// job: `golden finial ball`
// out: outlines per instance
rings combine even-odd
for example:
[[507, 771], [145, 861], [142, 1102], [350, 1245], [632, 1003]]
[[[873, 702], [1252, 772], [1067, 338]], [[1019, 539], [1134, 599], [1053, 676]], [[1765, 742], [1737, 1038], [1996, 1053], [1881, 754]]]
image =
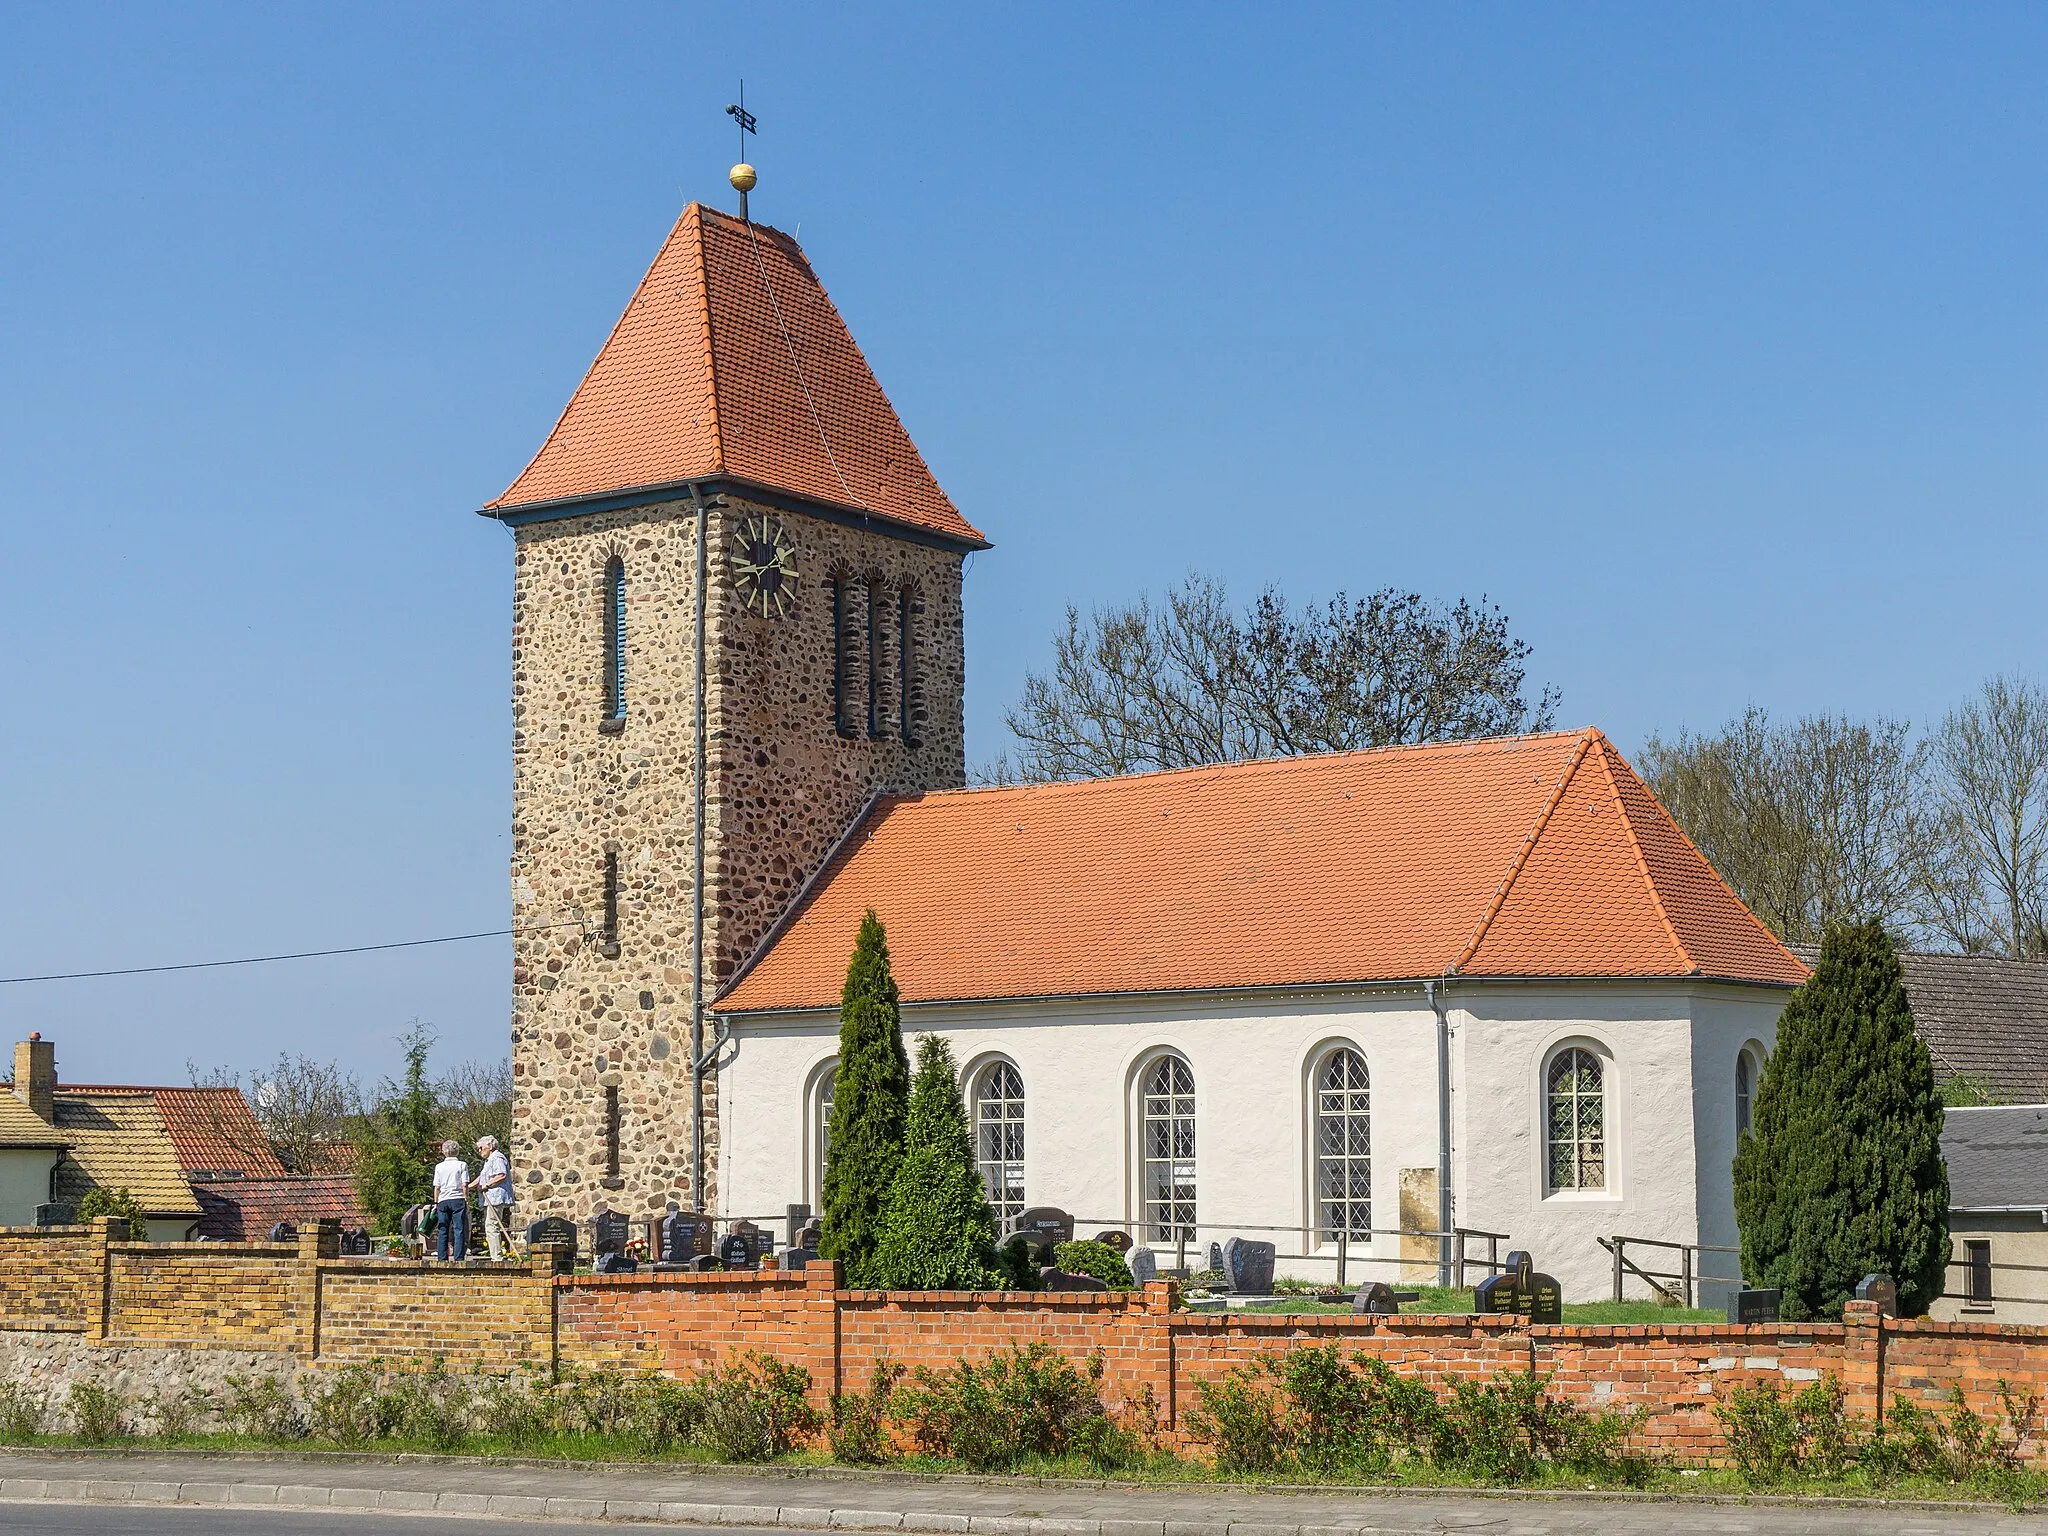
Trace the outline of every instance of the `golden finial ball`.
[[732, 167], [728, 177], [732, 187], [741, 192], [750, 192], [757, 184], [757, 175], [754, 167], [750, 164], [743, 162]]

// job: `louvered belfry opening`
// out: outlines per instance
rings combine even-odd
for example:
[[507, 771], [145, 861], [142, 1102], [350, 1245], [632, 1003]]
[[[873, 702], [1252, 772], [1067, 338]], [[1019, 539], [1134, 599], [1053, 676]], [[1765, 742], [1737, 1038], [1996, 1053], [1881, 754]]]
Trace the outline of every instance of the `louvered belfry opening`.
[[623, 558], [615, 554], [606, 563], [604, 582], [603, 674], [603, 724], [615, 729], [623, 725], [626, 714], [626, 586]]

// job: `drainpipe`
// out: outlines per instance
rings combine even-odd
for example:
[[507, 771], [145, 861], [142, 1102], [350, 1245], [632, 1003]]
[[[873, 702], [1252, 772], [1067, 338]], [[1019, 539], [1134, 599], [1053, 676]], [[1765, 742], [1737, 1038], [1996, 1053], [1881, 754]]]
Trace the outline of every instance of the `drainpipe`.
[[707, 730], [706, 623], [710, 505], [699, 486], [692, 484], [691, 495], [697, 511], [697, 556], [694, 601], [694, 663], [695, 669], [692, 918], [692, 956], [690, 982], [690, 1057], [692, 1068], [692, 1209], [702, 1212], [706, 1197], [704, 1100], [703, 977], [704, 971], [706, 794], [707, 776], [705, 751]]
[[1453, 1219], [1451, 1129], [1451, 1084], [1447, 1009], [1434, 979], [1423, 982], [1426, 1001], [1434, 1013], [1436, 1042], [1438, 1116], [1438, 1172], [1439, 1286], [1450, 1287], [1453, 1276], [1453, 1239], [1451, 1233]]

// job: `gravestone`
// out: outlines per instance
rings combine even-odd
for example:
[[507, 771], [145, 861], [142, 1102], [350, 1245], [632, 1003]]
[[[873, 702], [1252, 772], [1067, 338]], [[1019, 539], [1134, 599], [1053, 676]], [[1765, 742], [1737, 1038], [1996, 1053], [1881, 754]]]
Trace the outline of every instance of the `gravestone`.
[[1236, 1295], [1270, 1296], [1277, 1248], [1270, 1242], [1234, 1237], [1223, 1245], [1223, 1266], [1230, 1291]]
[[268, 1234], [268, 1241], [273, 1244], [288, 1244], [297, 1242], [297, 1226], [289, 1221], [279, 1221], [273, 1225]]
[[1074, 1221], [1070, 1214], [1058, 1208], [1041, 1207], [1025, 1210], [1019, 1217], [1016, 1230], [1026, 1236], [1034, 1252], [1042, 1256], [1049, 1262], [1052, 1249], [1061, 1243], [1072, 1242], [1074, 1235]]
[[1532, 1255], [1526, 1250], [1512, 1250], [1506, 1255], [1504, 1272], [1513, 1278], [1518, 1288], [1525, 1287], [1534, 1271]]
[[1774, 1324], [1780, 1321], [1781, 1291], [1775, 1288], [1767, 1289], [1739, 1289], [1729, 1296], [1727, 1306], [1727, 1319], [1732, 1324]]
[[662, 1261], [671, 1264], [687, 1264], [708, 1246], [709, 1218], [699, 1213], [672, 1209], [660, 1222], [658, 1231]]
[[1103, 1292], [1108, 1290], [1106, 1282], [1094, 1276], [1065, 1272], [1054, 1266], [1047, 1266], [1040, 1270], [1040, 1289], [1047, 1292]]
[[773, 1250], [772, 1236], [750, 1221], [740, 1220], [731, 1224], [728, 1229], [728, 1241], [735, 1237], [743, 1239], [747, 1245], [748, 1261], [750, 1265]]
[[1157, 1257], [1151, 1247], [1139, 1246], [1130, 1250], [1125, 1258], [1134, 1281], [1140, 1288], [1157, 1278], [1158, 1270]]
[[696, 1257], [689, 1266], [694, 1272], [705, 1273], [717, 1272], [725, 1267], [716, 1254], [704, 1254]]
[[610, 1253], [623, 1253], [629, 1237], [629, 1222], [623, 1214], [606, 1210], [598, 1212], [593, 1219], [593, 1252], [600, 1256]]
[[792, 1248], [785, 1251], [781, 1258], [784, 1269], [790, 1272], [804, 1271], [815, 1255], [801, 1248]]
[[602, 1274], [634, 1273], [637, 1268], [637, 1262], [633, 1256], [621, 1250], [599, 1251], [592, 1266], [595, 1273]]
[[793, 1248], [799, 1246], [798, 1235], [811, 1218], [810, 1206], [804, 1203], [791, 1203], [786, 1206], [785, 1215], [785, 1231], [788, 1246]]
[[822, 1226], [814, 1219], [798, 1232], [794, 1245], [796, 1249], [813, 1258], [817, 1257], [822, 1239]]
[[371, 1251], [370, 1233], [365, 1229], [357, 1228], [344, 1231], [341, 1236], [341, 1255], [349, 1257], [359, 1257], [368, 1256]]
[[1531, 1324], [1561, 1324], [1561, 1289], [1554, 1278], [1535, 1270], [1530, 1255], [1523, 1250], [1509, 1253], [1506, 1269], [1475, 1286], [1475, 1312], [1490, 1314], [1519, 1314], [1527, 1316]]
[[1128, 1255], [1132, 1251], [1133, 1241], [1129, 1234], [1123, 1230], [1112, 1229], [1098, 1234], [1094, 1240], [1108, 1246], [1122, 1256]]
[[1880, 1272], [1869, 1274], [1859, 1281], [1853, 1291], [1853, 1300], [1876, 1302], [1882, 1316], [1897, 1317], [1897, 1287], [1893, 1277]]
[[748, 1237], [739, 1231], [732, 1231], [718, 1246], [718, 1257], [727, 1269], [740, 1270], [752, 1268], [756, 1257]]
[[1206, 1268], [1213, 1271], [1224, 1272], [1226, 1268], [1224, 1260], [1222, 1244], [1213, 1240], [1209, 1246]]
[[1399, 1305], [1392, 1287], [1385, 1282], [1367, 1281], [1359, 1289], [1354, 1297], [1351, 1310], [1356, 1315], [1393, 1315], [1398, 1313]]
[[1475, 1313], [1488, 1315], [1514, 1313], [1521, 1311], [1514, 1277], [1511, 1272], [1488, 1276], [1474, 1287]]
[[575, 1223], [563, 1217], [552, 1216], [541, 1218], [529, 1223], [525, 1233], [529, 1252], [542, 1247], [553, 1247], [557, 1251], [556, 1264], [559, 1272], [567, 1273], [573, 1269], [578, 1249], [578, 1231]]

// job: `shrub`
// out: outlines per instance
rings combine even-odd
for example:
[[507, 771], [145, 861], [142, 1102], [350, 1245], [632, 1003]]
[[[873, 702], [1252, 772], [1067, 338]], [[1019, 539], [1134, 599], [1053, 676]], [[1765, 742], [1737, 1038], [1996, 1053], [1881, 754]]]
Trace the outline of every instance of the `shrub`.
[[350, 1365], [318, 1380], [305, 1391], [309, 1433], [315, 1438], [347, 1446], [362, 1446], [382, 1438], [390, 1431], [390, 1400], [382, 1389], [377, 1372], [365, 1365]]
[[1101, 1280], [1112, 1290], [1135, 1290], [1135, 1281], [1123, 1257], [1107, 1244], [1092, 1239], [1058, 1244], [1054, 1250], [1054, 1262], [1064, 1272], [1088, 1275]]
[[1238, 1367], [1219, 1380], [1196, 1382], [1196, 1402], [1185, 1417], [1186, 1431], [1192, 1439], [1211, 1447], [1217, 1470], [1232, 1476], [1259, 1476], [1275, 1472], [1292, 1461], [1293, 1437], [1284, 1419], [1280, 1399], [1263, 1385], [1256, 1367]]
[[1034, 1291], [1040, 1288], [1039, 1269], [1031, 1242], [1025, 1234], [1016, 1233], [997, 1250], [997, 1261], [1005, 1288], [1026, 1291]]
[[1773, 1484], [1798, 1471], [1832, 1479], [1841, 1476], [1858, 1450], [1845, 1412], [1843, 1389], [1838, 1379], [1830, 1372], [1786, 1400], [1774, 1382], [1735, 1386], [1714, 1408], [1730, 1453], [1743, 1480], [1758, 1487]]
[[488, 1381], [476, 1395], [476, 1417], [482, 1432], [495, 1436], [515, 1451], [532, 1448], [554, 1431], [557, 1424], [557, 1403], [532, 1375], [512, 1374]]
[[889, 1430], [889, 1417], [895, 1388], [903, 1373], [902, 1367], [883, 1358], [878, 1360], [867, 1393], [837, 1393], [833, 1398], [829, 1445], [834, 1460], [855, 1465], [874, 1465], [893, 1459], [895, 1448]]
[[850, 1286], [875, 1284], [875, 1262], [884, 1227], [884, 1214], [903, 1153], [909, 1069], [901, 1037], [899, 999], [881, 923], [870, 910], [863, 919], [842, 992], [841, 1029], [822, 1194], [822, 1257], [841, 1259]]
[[1944, 1112], [1929, 1053], [1916, 1032], [1898, 956], [1880, 924], [1872, 922], [1829, 931], [1811, 978], [1791, 996], [1778, 1023], [1777, 1048], [1763, 1069], [1751, 1129], [1740, 1137], [1733, 1172], [1743, 1274], [1752, 1286], [1781, 1288], [1790, 1318], [1837, 1317], [1861, 1275], [1878, 1270], [1896, 1277], [1901, 1311], [1918, 1316], [1941, 1291], [1948, 1257], [1948, 1186], [1939, 1144]]
[[896, 1410], [922, 1452], [959, 1461], [977, 1472], [1012, 1469], [1026, 1458], [1081, 1454], [1098, 1463], [1132, 1453], [1132, 1444], [1120, 1439], [1099, 1395], [1105, 1365], [1100, 1355], [1091, 1358], [1084, 1371], [1040, 1341], [996, 1351], [978, 1363], [963, 1358], [943, 1373], [919, 1366], [913, 1386], [897, 1393]]
[[475, 1392], [468, 1379], [447, 1373], [444, 1360], [437, 1356], [427, 1370], [394, 1373], [374, 1411], [382, 1423], [397, 1437], [424, 1444], [435, 1451], [446, 1452], [459, 1446], [468, 1439]]
[[699, 1440], [726, 1461], [762, 1463], [788, 1453], [799, 1442], [822, 1429], [822, 1417], [808, 1403], [809, 1373], [754, 1351], [734, 1358], [723, 1370], [715, 1368], [702, 1374], [696, 1385], [703, 1403]]
[[0, 1380], [0, 1443], [19, 1444], [31, 1441], [42, 1433], [48, 1419], [48, 1394], [20, 1380]]
[[130, 1237], [139, 1241], [146, 1237], [146, 1221], [139, 1203], [126, 1187], [111, 1191], [94, 1186], [82, 1199], [77, 1210], [77, 1221], [87, 1223], [101, 1216], [116, 1217], [127, 1223]]
[[124, 1405], [120, 1396], [111, 1386], [95, 1377], [87, 1377], [73, 1383], [69, 1389], [67, 1407], [75, 1435], [87, 1443], [102, 1443], [122, 1434], [121, 1411]]
[[225, 1396], [220, 1412], [231, 1434], [255, 1439], [292, 1440], [303, 1438], [307, 1427], [304, 1416], [286, 1381], [274, 1376], [252, 1378], [231, 1374], [224, 1378]]
[[993, 1289], [1002, 1280], [994, 1247], [996, 1221], [983, 1190], [952, 1050], [942, 1037], [926, 1034], [919, 1041], [919, 1060], [904, 1122], [904, 1150], [892, 1184], [874, 1260], [874, 1280], [884, 1287], [905, 1289]]
[[172, 1388], [158, 1387], [146, 1394], [143, 1403], [154, 1436], [169, 1439], [182, 1439], [190, 1435], [211, 1416], [214, 1408], [214, 1394], [194, 1383], [188, 1382]]
[[629, 1381], [624, 1392], [628, 1410], [620, 1432], [623, 1439], [635, 1449], [647, 1454], [666, 1454], [698, 1442], [705, 1424], [706, 1395], [700, 1383], [685, 1383], [652, 1371]]

